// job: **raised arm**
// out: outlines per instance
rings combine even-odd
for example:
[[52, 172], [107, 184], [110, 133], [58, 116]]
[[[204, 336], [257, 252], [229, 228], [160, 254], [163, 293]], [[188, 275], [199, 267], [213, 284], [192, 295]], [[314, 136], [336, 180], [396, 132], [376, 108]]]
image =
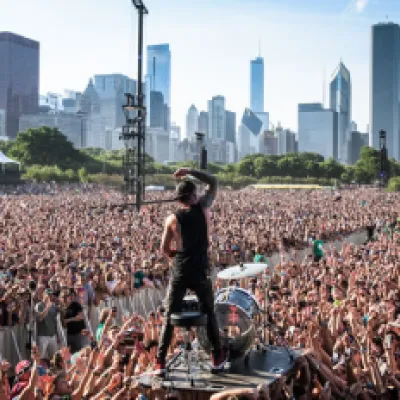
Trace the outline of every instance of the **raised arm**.
[[205, 172], [193, 169], [187, 168], [180, 168], [175, 172], [174, 177], [183, 177], [189, 175], [194, 177], [204, 183], [208, 185], [206, 192], [206, 194], [202, 197], [200, 201], [204, 208], [210, 208], [217, 194], [218, 186], [218, 182], [216, 178], [212, 175]]

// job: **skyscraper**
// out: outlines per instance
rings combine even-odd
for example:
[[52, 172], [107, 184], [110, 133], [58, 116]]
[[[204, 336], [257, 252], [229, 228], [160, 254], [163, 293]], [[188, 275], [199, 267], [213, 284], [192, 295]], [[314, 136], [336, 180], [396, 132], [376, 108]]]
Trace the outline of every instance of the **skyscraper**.
[[39, 67], [40, 47], [39, 43], [30, 39], [8, 32], [0, 32], [0, 110], [5, 110], [5, 127], [6, 135], [10, 138], [15, 138], [19, 129], [19, 117], [23, 114], [32, 114], [38, 112], [39, 94]]
[[186, 135], [185, 137], [190, 140], [195, 139], [196, 139], [195, 134], [198, 130], [199, 114], [197, 108], [192, 104], [188, 111], [186, 118]]
[[164, 128], [165, 124], [165, 108], [164, 97], [162, 93], [158, 91], [150, 91], [150, 107], [151, 111], [150, 116], [150, 127]]
[[351, 79], [349, 71], [341, 61], [333, 75], [333, 78], [330, 85], [330, 109], [338, 113], [338, 160], [343, 163], [350, 163], [350, 151], [349, 153], [351, 126]]
[[237, 137], [237, 143], [239, 158], [240, 159], [244, 157], [249, 154], [255, 154], [260, 152], [260, 145], [262, 141], [262, 137], [261, 132], [263, 124], [262, 122], [250, 109], [246, 108], [243, 114], [240, 126], [239, 127]]
[[400, 29], [399, 25], [392, 23], [382, 23], [372, 26], [371, 66], [370, 111], [370, 135], [369, 142], [371, 146], [377, 149], [379, 148], [379, 131], [383, 128], [386, 132], [388, 156], [400, 161], [400, 125], [399, 121], [400, 97]]
[[198, 128], [199, 132], [204, 133], [208, 138], [209, 124], [209, 119], [208, 112], [204, 111], [201, 111], [199, 115], [199, 117]]
[[107, 126], [109, 129], [114, 129], [122, 127], [126, 121], [122, 106], [126, 103], [125, 93], [136, 93], [136, 81], [122, 74], [107, 74], [105, 75], [94, 75], [94, 82], [95, 88], [100, 98], [101, 108], [101, 114], [105, 117]]
[[237, 113], [226, 110], [226, 132], [225, 137], [227, 142], [234, 143], [236, 143], [236, 114]]
[[338, 146], [338, 140], [337, 136], [338, 132], [338, 113], [330, 109], [324, 109], [320, 103], [313, 104], [298, 104], [298, 147], [299, 152], [315, 152], [325, 157], [326, 159], [331, 157], [337, 160]]
[[254, 60], [251, 60], [250, 67], [250, 109], [255, 113], [264, 112], [264, 60], [262, 57], [258, 57]]
[[209, 130], [208, 134], [208, 138], [212, 140], [225, 140], [226, 128], [225, 100], [224, 97], [219, 95], [214, 97], [208, 101], [208, 106], [209, 124], [208, 126]]
[[[169, 44], [160, 44], [156, 45], [151, 45], [147, 46], [147, 67], [146, 84], [148, 84], [147, 93], [154, 91], [160, 92], [163, 94], [165, 103], [168, 107], [170, 113], [171, 105], [171, 54]], [[147, 106], [150, 111], [150, 119], [152, 110], [149, 106], [150, 99], [148, 97], [148, 102]], [[167, 118], [168, 122], [171, 118]]]

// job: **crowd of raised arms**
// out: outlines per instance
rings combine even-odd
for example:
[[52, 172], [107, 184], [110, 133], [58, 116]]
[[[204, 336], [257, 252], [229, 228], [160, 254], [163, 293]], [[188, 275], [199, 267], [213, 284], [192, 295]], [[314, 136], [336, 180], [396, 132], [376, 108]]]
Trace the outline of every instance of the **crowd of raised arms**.
[[[294, 373], [277, 380], [274, 385], [215, 394], [211, 399], [387, 399], [398, 398], [400, 385], [400, 268], [400, 196], [371, 188], [344, 189], [339, 194], [330, 190], [304, 191], [244, 189], [240, 191], [221, 190], [211, 210], [210, 243], [209, 253], [212, 267], [216, 270], [243, 262], [251, 262], [274, 253], [282, 253], [281, 262], [275, 266], [269, 293], [269, 321], [277, 328], [270, 332], [269, 343], [304, 349], [304, 356], [297, 359]], [[146, 389], [134, 378], [153, 369], [162, 321], [162, 306], [145, 317], [135, 314], [123, 317], [123, 326], [116, 324], [116, 309], [104, 306], [98, 326], [90, 334], [83, 312], [119, 296], [130, 296], [145, 286], [163, 288], [168, 282], [170, 262], [159, 250], [164, 220], [178, 205], [166, 204], [143, 207], [139, 214], [132, 208], [121, 209], [110, 205], [124, 202], [121, 194], [111, 189], [88, 185], [65, 186], [49, 185], [27, 185], [19, 188], [0, 190], [0, 327], [27, 325], [32, 314], [36, 322], [36, 336], [30, 358], [12, 366], [4, 357], [1, 362], [0, 400], [7, 399], [94, 399], [179, 398], [180, 393], [155, 387]], [[350, 234], [364, 229], [368, 231], [370, 240], [361, 246], [346, 243], [338, 250], [329, 245], [330, 241], [344, 239]], [[323, 249], [317, 257], [299, 258], [299, 251], [316, 240], [323, 242]], [[261, 305], [264, 299], [263, 279], [259, 275], [248, 288]], [[170, 347], [169, 357], [173, 355], [183, 342], [182, 336], [177, 332]], [[57, 329], [58, 315], [66, 332], [67, 347], [63, 345]], [[126, 331], [135, 336], [133, 348]], [[215, 290], [223, 284], [215, 279]]]

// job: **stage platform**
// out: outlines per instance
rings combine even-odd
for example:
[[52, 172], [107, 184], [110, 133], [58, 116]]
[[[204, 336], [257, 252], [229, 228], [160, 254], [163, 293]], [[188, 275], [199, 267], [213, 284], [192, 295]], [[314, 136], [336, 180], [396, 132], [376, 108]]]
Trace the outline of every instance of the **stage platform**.
[[[224, 391], [229, 389], [250, 388], [255, 388], [260, 384], [271, 385], [282, 376], [288, 376], [293, 370], [294, 365], [297, 358], [302, 356], [302, 352], [281, 347], [270, 346], [266, 352], [253, 350], [249, 354], [248, 363], [245, 363], [244, 359], [234, 361], [229, 370], [216, 374], [212, 374], [208, 372], [199, 372], [193, 386], [187, 378], [187, 370], [182, 367], [177, 367], [170, 372], [164, 380], [150, 376], [143, 376], [140, 381], [143, 386], [147, 387], [160, 386], [165, 389], [180, 391], [181, 396], [185, 399], [208, 399], [214, 393]], [[209, 362], [205, 361], [204, 364], [210, 366]]]

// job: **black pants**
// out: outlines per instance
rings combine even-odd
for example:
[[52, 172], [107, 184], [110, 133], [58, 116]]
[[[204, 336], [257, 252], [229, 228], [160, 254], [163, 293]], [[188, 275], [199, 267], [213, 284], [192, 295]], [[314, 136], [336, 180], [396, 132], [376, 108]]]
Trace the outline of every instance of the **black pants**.
[[218, 325], [214, 311], [214, 300], [211, 279], [207, 277], [205, 273], [200, 273], [194, 272], [191, 274], [173, 274], [169, 286], [167, 296], [166, 312], [161, 334], [158, 353], [158, 359], [164, 363], [166, 357], [173, 333], [173, 326], [171, 325], [170, 316], [173, 313], [182, 311], [182, 301], [186, 294], [187, 289], [194, 291], [199, 300], [202, 313], [207, 314], [207, 334], [212, 346], [214, 355], [219, 356], [221, 349]]
[[322, 255], [314, 255], [314, 262], [318, 263], [323, 257]]

